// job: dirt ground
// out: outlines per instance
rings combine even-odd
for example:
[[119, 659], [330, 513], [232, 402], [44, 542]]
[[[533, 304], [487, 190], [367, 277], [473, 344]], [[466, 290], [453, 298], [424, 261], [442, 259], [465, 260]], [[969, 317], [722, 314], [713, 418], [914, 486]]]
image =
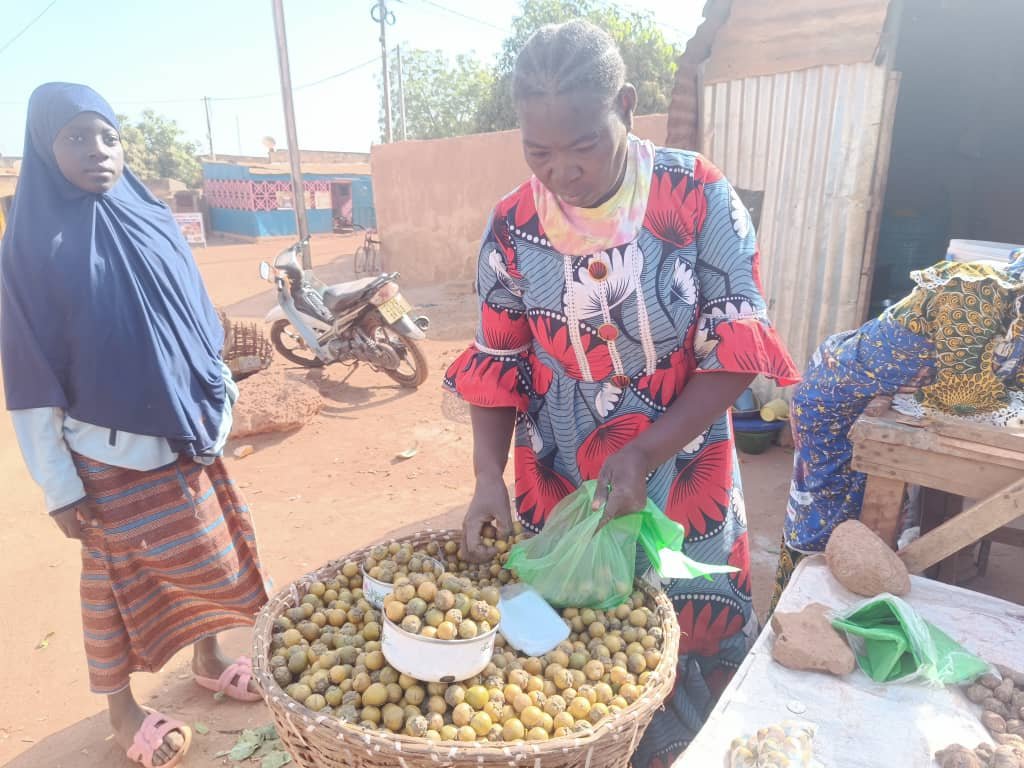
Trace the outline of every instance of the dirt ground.
[[[444, 405], [438, 377], [472, 337], [475, 309], [466, 286], [420, 289], [407, 285], [404, 292], [434, 322], [425, 350], [432, 367], [431, 382], [413, 394], [399, 389], [383, 376], [362, 368], [348, 377], [346, 368], [327, 368], [322, 388], [327, 407], [312, 423], [297, 432], [248, 440], [257, 451], [243, 460], [226, 460], [253, 507], [262, 557], [278, 588], [334, 557], [398, 531], [458, 526], [472, 489], [470, 430], [460, 412]], [[0, 511], [0, 615], [12, 621], [5, 645], [8, 656], [0, 692], [0, 763], [16, 768], [103, 768], [129, 765], [109, 736], [103, 700], [88, 693], [77, 594], [79, 560], [76, 542], [65, 540], [43, 511], [41, 496], [24, 469], [8, 418], [0, 418], [0, 464], [7, 501]], [[186, 765], [196, 768], [229, 764], [215, 754], [231, 747], [241, 729], [270, 722], [265, 706], [218, 702], [192, 683], [188, 670], [189, 652], [183, 652], [160, 674], [135, 676], [136, 691], [144, 702], [190, 722], [205, 724], [210, 733], [196, 736]], [[751, 530], [755, 605], [763, 613], [771, 589], [791, 462], [790, 452], [775, 448], [762, 456], [741, 458]], [[286, 242], [274, 241], [253, 245], [217, 244], [195, 253], [213, 299], [233, 316], [261, 318], [275, 300], [256, 274], [259, 260], [273, 256]], [[359, 238], [330, 236], [314, 239], [314, 258], [321, 278], [329, 282], [351, 277], [351, 257]], [[976, 587], [1024, 603], [1024, 585], [1011, 579], [1014, 551], [994, 545], [988, 577]], [[234, 632], [229, 639], [230, 651], [248, 652], [247, 632]], [[416, 445], [414, 458], [400, 461], [396, 455]]]

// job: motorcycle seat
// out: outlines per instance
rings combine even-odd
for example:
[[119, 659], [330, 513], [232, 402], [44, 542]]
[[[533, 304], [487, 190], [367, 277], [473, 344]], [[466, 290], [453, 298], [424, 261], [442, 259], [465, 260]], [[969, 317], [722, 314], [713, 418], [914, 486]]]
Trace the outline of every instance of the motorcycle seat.
[[335, 313], [363, 299], [369, 291], [386, 282], [388, 278], [378, 277], [369, 277], [358, 280], [328, 286], [323, 295], [324, 303], [331, 312]]

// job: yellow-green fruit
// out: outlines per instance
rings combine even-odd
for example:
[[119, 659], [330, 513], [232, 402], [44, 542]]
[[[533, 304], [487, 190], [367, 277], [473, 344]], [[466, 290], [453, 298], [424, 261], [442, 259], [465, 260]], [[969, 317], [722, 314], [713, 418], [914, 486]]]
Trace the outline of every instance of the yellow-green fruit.
[[544, 715], [543, 711], [536, 706], [530, 705], [523, 709], [520, 715], [520, 719], [526, 728], [533, 728], [539, 726], [543, 723]]
[[458, 740], [464, 742], [475, 742], [478, 738], [476, 731], [469, 725], [459, 727], [458, 736]]
[[491, 717], [484, 712], [477, 712], [471, 717], [470, 725], [479, 737], [483, 737], [487, 736], [493, 724]]
[[388, 691], [386, 686], [380, 683], [373, 683], [363, 692], [362, 697], [364, 705], [381, 707], [388, 702]]
[[418, 707], [422, 704], [426, 697], [426, 691], [421, 685], [414, 685], [405, 690], [405, 701], [410, 705]]
[[556, 730], [564, 728], [570, 729], [574, 726], [575, 722], [574, 718], [567, 712], [563, 712], [553, 717], [553, 725]]
[[502, 734], [503, 741], [516, 741], [523, 740], [526, 734], [526, 730], [522, 722], [516, 718], [512, 718], [504, 723]]
[[440, 730], [441, 741], [456, 741], [458, 738], [458, 730], [456, 726], [452, 725], [446, 725]]
[[473, 708], [467, 703], [463, 702], [455, 707], [452, 712], [452, 721], [456, 726], [460, 727], [468, 726], [473, 716], [474, 712]]
[[591, 704], [589, 700], [581, 696], [578, 696], [570, 702], [567, 710], [576, 721], [587, 719], [591, 708]]
[[479, 630], [476, 622], [465, 618], [459, 626], [459, 637], [463, 639], [472, 639], [478, 636]]
[[405, 715], [402, 708], [392, 703], [384, 706], [382, 710], [382, 720], [384, 727], [395, 733], [401, 733], [405, 724]]
[[447, 704], [442, 696], [435, 696], [430, 697], [427, 708], [428, 712], [443, 715], [447, 710]]
[[469, 688], [466, 692], [465, 701], [476, 710], [482, 710], [489, 700], [489, 695], [487, 689], [480, 685]]
[[534, 727], [529, 730], [526, 737], [526, 741], [544, 741], [549, 740], [550, 736], [548, 732], [543, 727]]
[[448, 706], [454, 709], [465, 701], [466, 695], [466, 691], [464, 687], [460, 685], [451, 685], [445, 692], [444, 699]]

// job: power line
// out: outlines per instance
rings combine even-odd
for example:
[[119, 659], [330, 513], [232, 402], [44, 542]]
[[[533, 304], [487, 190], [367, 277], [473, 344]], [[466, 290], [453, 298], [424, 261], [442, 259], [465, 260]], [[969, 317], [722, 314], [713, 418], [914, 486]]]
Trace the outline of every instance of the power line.
[[58, 0], [52, 0], [39, 14], [27, 23], [24, 27], [5, 43], [0, 48], [0, 54], [4, 53], [11, 45], [23, 35], [51, 9], [56, 4]]
[[[307, 89], [344, 76], [352, 73], [377, 62], [379, 58], [375, 57], [362, 62], [342, 71], [326, 76], [317, 80], [298, 85], [293, 90], [295, 91]], [[280, 95], [276, 93], [270, 92], [271, 93], [256, 94], [243, 96], [211, 97], [211, 101], [231, 101], [252, 100], [266, 98]]]
[[446, 6], [432, 0], [418, 0], [424, 4], [430, 6], [447, 13], [503, 32], [507, 31], [507, 28], [474, 16], [469, 15], [455, 9]]

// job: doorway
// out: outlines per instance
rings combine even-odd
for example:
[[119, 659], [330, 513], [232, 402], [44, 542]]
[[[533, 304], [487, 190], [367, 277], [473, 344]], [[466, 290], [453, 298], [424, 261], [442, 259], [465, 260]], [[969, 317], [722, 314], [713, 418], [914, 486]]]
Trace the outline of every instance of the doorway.
[[877, 316], [886, 301], [897, 301], [913, 289], [907, 273], [944, 259], [951, 240], [958, 239], [1024, 244], [1024, 100], [1019, 79], [1024, 69], [1024, 48], [1019, 41], [1024, 26], [1024, 4], [1017, 0], [903, 0], [894, 68], [901, 73], [885, 199], [871, 297], [870, 316]]
[[354, 228], [353, 215], [353, 208], [352, 185], [350, 181], [337, 181], [330, 184], [333, 225], [333, 231], [337, 233], [351, 232]]

